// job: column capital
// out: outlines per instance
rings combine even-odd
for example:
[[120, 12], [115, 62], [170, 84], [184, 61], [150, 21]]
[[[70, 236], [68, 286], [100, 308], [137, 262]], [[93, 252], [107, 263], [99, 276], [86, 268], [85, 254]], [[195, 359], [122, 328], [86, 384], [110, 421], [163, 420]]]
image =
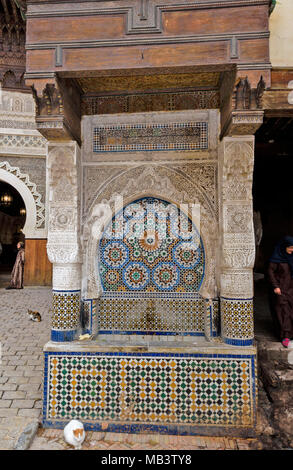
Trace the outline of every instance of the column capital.
[[226, 136], [253, 135], [262, 124], [264, 113], [262, 105], [262, 101], [265, 89], [265, 83], [262, 76], [261, 76], [257, 85], [256, 88], [252, 88], [247, 77], [243, 79], [242, 78], [238, 78], [230, 99], [230, 109], [225, 114], [226, 118], [222, 121], [221, 140]]
[[235, 136], [254, 135], [258, 128], [262, 125], [263, 121], [264, 111], [260, 110], [237, 110], [231, 112], [229, 118], [224, 127], [221, 135], [221, 139], [227, 136], [231, 137]]
[[48, 140], [53, 142], [60, 141], [65, 141], [76, 140], [80, 146], [81, 136], [80, 124], [81, 120], [80, 107], [80, 94], [76, 87], [71, 80], [68, 83], [54, 75], [54, 76], [42, 81], [39, 83], [34, 82], [30, 83], [36, 105], [36, 122], [38, 131]]

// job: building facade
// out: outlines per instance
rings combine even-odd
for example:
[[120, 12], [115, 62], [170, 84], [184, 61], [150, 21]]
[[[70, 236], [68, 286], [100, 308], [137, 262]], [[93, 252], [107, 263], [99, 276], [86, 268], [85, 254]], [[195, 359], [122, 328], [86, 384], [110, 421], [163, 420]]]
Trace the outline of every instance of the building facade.
[[9, 214], [9, 207], [4, 208], [0, 205], [1, 228], [0, 233], [0, 241], [3, 246], [3, 250], [0, 260], [0, 272], [10, 264], [14, 262], [13, 255], [17, 242], [25, 236], [26, 246], [26, 255], [28, 262], [25, 269], [25, 285], [51, 285], [51, 267], [46, 254], [47, 224], [46, 201], [46, 139], [36, 130], [35, 111], [35, 104], [30, 88], [26, 87], [24, 82], [25, 64], [25, 45], [26, 23], [23, 9], [13, 1], [1, 4], [0, 13], [1, 26], [0, 37], [0, 78], [1, 82], [0, 99], [0, 180], [10, 195], [10, 190], [16, 190], [23, 202], [25, 210], [25, 216], [21, 217]]

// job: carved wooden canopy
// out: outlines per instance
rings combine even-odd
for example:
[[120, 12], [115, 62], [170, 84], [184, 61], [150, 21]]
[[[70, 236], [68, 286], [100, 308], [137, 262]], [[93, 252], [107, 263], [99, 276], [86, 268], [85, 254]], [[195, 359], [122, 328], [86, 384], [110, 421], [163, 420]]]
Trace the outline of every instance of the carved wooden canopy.
[[24, 88], [25, 86], [24, 80], [25, 64], [25, 51], [26, 29], [25, 16], [26, 2], [23, 0], [1, 0], [0, 3], [0, 79], [3, 88], [15, 89]]

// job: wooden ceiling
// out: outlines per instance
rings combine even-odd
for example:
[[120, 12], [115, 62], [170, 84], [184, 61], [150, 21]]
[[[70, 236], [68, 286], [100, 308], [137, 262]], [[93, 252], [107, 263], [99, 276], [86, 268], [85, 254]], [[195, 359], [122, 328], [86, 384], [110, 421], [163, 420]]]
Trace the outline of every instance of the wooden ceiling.
[[2, 14], [4, 16], [6, 24], [10, 25], [13, 23], [17, 24], [18, 23], [24, 23], [25, 19], [26, 1], [22, 0], [0, 0], [0, 15]]
[[136, 91], [134, 92], [153, 90], [164, 90], [189, 88], [202, 88], [217, 89], [219, 86], [221, 72], [202, 72], [200, 73], [187, 73], [144, 75], [136, 75], [84, 77], [76, 79], [84, 94], [92, 94], [114, 92], [121, 92]]

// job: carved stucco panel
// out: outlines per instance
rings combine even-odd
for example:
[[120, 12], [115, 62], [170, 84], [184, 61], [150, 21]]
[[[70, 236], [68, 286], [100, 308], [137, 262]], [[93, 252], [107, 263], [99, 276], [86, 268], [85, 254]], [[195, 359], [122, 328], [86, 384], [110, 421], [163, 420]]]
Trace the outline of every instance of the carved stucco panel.
[[80, 165], [79, 150], [75, 142], [67, 144], [57, 144], [48, 146], [48, 157], [47, 161], [49, 185], [49, 225], [47, 251], [49, 259], [52, 263], [81, 263], [79, 214], [80, 212], [79, 192], [80, 188]]
[[228, 204], [230, 205], [224, 205], [224, 229], [225, 233], [249, 233], [253, 230], [252, 219], [252, 209], [251, 205], [247, 205], [243, 204], [242, 205], [236, 204], [238, 205], [234, 205]]
[[66, 202], [77, 203], [77, 170], [74, 147], [67, 145], [63, 145], [61, 146], [57, 146], [49, 147], [48, 152], [48, 165], [49, 187], [49, 202]]
[[210, 163], [206, 162], [201, 163], [196, 163], [181, 165], [171, 165], [177, 171], [182, 174], [193, 182], [199, 187], [206, 198], [207, 202], [217, 217], [218, 211], [218, 195], [217, 180], [218, 176], [217, 171], [217, 162]]
[[49, 231], [52, 232], [58, 231], [67, 232], [75, 232], [77, 228], [77, 212], [75, 208], [69, 207], [52, 207], [51, 205], [50, 210]]
[[239, 270], [233, 269], [223, 270], [221, 277], [221, 296], [234, 299], [235, 298], [253, 298], [253, 274], [251, 269], [243, 269]]
[[221, 225], [222, 239], [221, 262], [222, 270], [220, 283], [221, 285], [221, 295], [234, 298], [249, 297], [253, 297], [253, 288], [252, 269], [254, 264], [255, 252], [253, 221], [252, 192], [252, 187], [254, 156], [254, 138], [252, 137], [225, 138], [222, 144], [222, 154], [220, 154], [220, 173], [222, 178], [220, 199], [221, 203]]
[[222, 196], [224, 201], [240, 200], [244, 200], [248, 201], [252, 199], [252, 193], [251, 191], [253, 174], [254, 154], [254, 144], [252, 140], [248, 141], [246, 140], [240, 141], [240, 139], [233, 140], [228, 140], [228, 142], [224, 142], [223, 169], [222, 174], [223, 181], [222, 182]]
[[91, 167], [83, 167], [83, 209], [83, 220], [86, 220], [92, 204], [98, 192], [102, 191], [102, 188], [107, 186], [108, 183], [119, 174], [125, 171], [125, 166], [119, 166], [95, 167], [89, 166]]

